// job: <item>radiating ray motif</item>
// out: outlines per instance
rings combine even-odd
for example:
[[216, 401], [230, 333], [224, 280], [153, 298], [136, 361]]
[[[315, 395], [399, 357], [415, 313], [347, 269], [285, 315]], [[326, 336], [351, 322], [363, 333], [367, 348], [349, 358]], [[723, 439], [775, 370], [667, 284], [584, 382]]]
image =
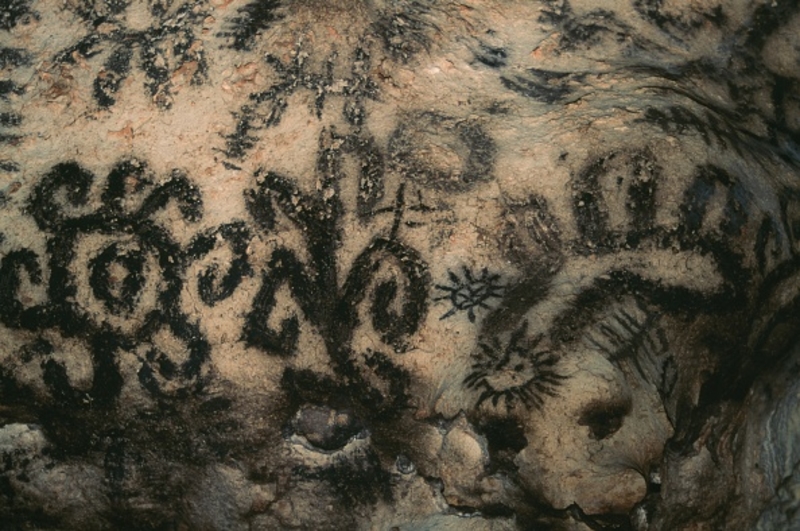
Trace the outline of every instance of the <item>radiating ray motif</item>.
[[521, 403], [528, 407], [542, 408], [546, 396], [557, 396], [557, 388], [566, 377], [562, 375], [555, 369], [560, 358], [556, 352], [540, 347], [543, 338], [542, 334], [532, 337], [527, 335], [528, 322], [524, 321], [511, 335], [506, 344], [497, 335], [485, 342], [480, 342], [478, 351], [473, 354], [472, 372], [464, 381], [468, 389], [481, 390], [476, 407], [489, 399], [496, 408], [502, 401], [508, 409], [517, 403]]
[[632, 300], [625, 300], [619, 303], [613, 303], [596, 324], [587, 328], [583, 336], [584, 343], [591, 348], [599, 350], [611, 361], [617, 363], [631, 363], [640, 376], [657, 387], [663, 396], [669, 396], [674, 388], [676, 376], [674, 358], [671, 354], [665, 331], [659, 324], [660, 314], [648, 310], [642, 303]]
[[502, 298], [505, 286], [500, 283], [500, 275], [495, 273], [489, 273], [488, 269], [484, 267], [478, 277], [468, 267], [462, 266], [463, 277], [451, 271], [447, 271], [450, 285], [435, 285], [436, 289], [445, 292], [443, 296], [435, 297], [433, 301], [449, 300], [453, 307], [440, 317], [440, 321], [448, 318], [461, 311], [466, 311], [470, 322], [474, 323], [476, 319], [476, 308], [490, 309], [489, 300]]

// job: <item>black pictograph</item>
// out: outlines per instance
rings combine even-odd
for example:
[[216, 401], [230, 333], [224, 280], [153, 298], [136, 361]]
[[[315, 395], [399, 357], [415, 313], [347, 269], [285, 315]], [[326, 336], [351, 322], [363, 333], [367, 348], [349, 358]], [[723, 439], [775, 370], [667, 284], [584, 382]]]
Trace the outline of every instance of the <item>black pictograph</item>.
[[[145, 163], [134, 159], [119, 162], [107, 176], [98, 210], [75, 215], [71, 209], [87, 204], [95, 176], [75, 162], [59, 163], [41, 180], [31, 196], [28, 208], [41, 230], [48, 234], [47, 257], [47, 302], [30, 306], [19, 301], [17, 291], [24, 274], [35, 285], [46, 281], [39, 256], [25, 248], [7, 253], [0, 267], [3, 307], [0, 318], [6, 327], [37, 332], [56, 330], [64, 337], [82, 340], [91, 351], [94, 376], [91, 388], [83, 392], [73, 388], [58, 361], [47, 361], [46, 382], [53, 395], [81, 409], [86, 403], [113, 405], [123, 383], [117, 360], [120, 349], [141, 354], [138, 376], [141, 385], [156, 397], [182, 396], [202, 386], [201, 372], [211, 349], [196, 323], [178, 309], [186, 268], [190, 260], [201, 259], [209, 249], [211, 234], [231, 242], [239, 257], [219, 282], [213, 267], [198, 278], [202, 299], [209, 304], [229, 296], [249, 267], [241, 251], [249, 233], [238, 223], [224, 225], [196, 238], [188, 251], [176, 243], [169, 231], [154, 220], [154, 215], [174, 200], [182, 216], [191, 223], [202, 217], [202, 201], [199, 191], [182, 172], [176, 170], [159, 185]], [[174, 360], [152, 340], [164, 331], [185, 345], [185, 359]], [[79, 253], [88, 253], [88, 260], [82, 263]], [[98, 303], [103, 312], [90, 309]], [[57, 199], [65, 193], [66, 204]], [[88, 282], [88, 292], [80, 283]]]
[[539, 408], [544, 405], [546, 397], [557, 397], [557, 388], [565, 377], [558, 373], [557, 366], [560, 355], [542, 346], [543, 335], [530, 336], [527, 334], [528, 322], [524, 322], [504, 340], [497, 336], [491, 338], [478, 344], [478, 349], [473, 355], [472, 371], [464, 382], [468, 389], [481, 391], [476, 404], [478, 408], [484, 401], [490, 401], [495, 408], [502, 402], [508, 410], [518, 403], [525, 406]]
[[253, 0], [238, 8], [236, 15], [228, 19], [225, 28], [216, 36], [230, 40], [230, 47], [239, 51], [246, 51], [251, 50], [257, 41], [258, 36], [272, 25], [285, 17], [280, 8], [284, 6], [282, 0]]
[[471, 323], [476, 321], [476, 309], [490, 309], [493, 299], [501, 299], [506, 286], [500, 282], [500, 275], [496, 273], [490, 273], [487, 267], [482, 268], [480, 274], [476, 274], [466, 266], [462, 266], [462, 275], [448, 270], [449, 285], [437, 284], [436, 289], [446, 294], [434, 298], [433, 301], [448, 300], [452, 306], [440, 319], [446, 319], [460, 312], [466, 312]]
[[434, 112], [423, 112], [410, 114], [394, 131], [389, 141], [388, 149], [390, 164], [406, 178], [424, 187], [453, 192], [464, 192], [492, 179], [497, 148], [494, 141], [481, 124], [475, 121], [464, 120]]
[[[117, 94], [132, 71], [139, 68], [145, 75], [144, 89], [158, 108], [169, 109], [173, 102], [174, 77], [179, 73], [188, 76], [189, 85], [201, 85], [207, 80], [207, 61], [199, 25], [211, 12], [203, 0], [194, 0], [178, 3], [155, 1], [148, 4], [152, 25], [143, 29], [129, 27], [126, 23], [126, 13], [130, 6], [128, 2], [114, 2], [96, 3], [90, 0], [82, 0], [68, 5], [86, 24], [86, 32], [82, 37], [54, 55], [53, 61], [57, 64], [85, 61], [96, 69], [92, 95], [99, 108], [110, 108], [117, 102]], [[99, 32], [94, 29], [105, 22], [115, 29], [108, 32]]]
[[[389, 379], [385, 394], [371, 385], [355, 362], [359, 354], [351, 349], [354, 331], [360, 325], [357, 309], [362, 303], [370, 304], [371, 323], [386, 344], [396, 352], [402, 352], [406, 341], [419, 327], [427, 312], [430, 277], [427, 265], [417, 251], [403, 242], [401, 236], [402, 218], [405, 206], [403, 185], [398, 188], [394, 203], [394, 220], [359, 253], [345, 275], [340, 269], [337, 251], [345, 237], [341, 221], [347, 207], [340, 198], [339, 186], [342, 179], [354, 177], [345, 174], [341, 162], [349, 144], [358, 138], [324, 130], [320, 144], [317, 168], [319, 188], [313, 193], [302, 192], [291, 178], [269, 171], [257, 174], [259, 185], [245, 194], [250, 212], [262, 230], [274, 230], [278, 211], [301, 232], [309, 259], [305, 261], [289, 248], [279, 247], [272, 252], [266, 267], [261, 272], [261, 285], [248, 316], [242, 336], [246, 342], [270, 355], [290, 357], [295, 355], [302, 318], [323, 336], [332, 368], [350, 385], [330, 384], [351, 400], [361, 414], [371, 416], [388, 413], [402, 398], [405, 386], [403, 372], [393, 368], [389, 358], [379, 352], [368, 356], [366, 367], [381, 380]], [[275, 309], [277, 290], [286, 285], [302, 313], [285, 317], [277, 328], [268, 327], [269, 317]], [[390, 264], [396, 276], [392, 278], [376, 277], [381, 265]], [[291, 377], [286, 385], [297, 386], [303, 378]]]
[[304, 90], [314, 95], [312, 111], [319, 119], [329, 98], [338, 96], [345, 99], [342, 112], [347, 123], [356, 127], [363, 125], [366, 116], [365, 103], [378, 98], [378, 86], [370, 76], [371, 64], [369, 51], [365, 45], [356, 48], [350, 60], [350, 77], [334, 82], [334, 69], [340, 62], [339, 55], [335, 53], [329, 56], [320, 69], [312, 69], [308, 54], [299, 46], [293, 51], [291, 59], [285, 63], [272, 54], [266, 54], [264, 60], [274, 71], [278, 80], [266, 89], [249, 95], [249, 102], [234, 113], [236, 124], [233, 132], [225, 135], [225, 153], [229, 158], [240, 159], [254, 146], [258, 139], [256, 131], [279, 125], [288, 104], [287, 99], [297, 91]]

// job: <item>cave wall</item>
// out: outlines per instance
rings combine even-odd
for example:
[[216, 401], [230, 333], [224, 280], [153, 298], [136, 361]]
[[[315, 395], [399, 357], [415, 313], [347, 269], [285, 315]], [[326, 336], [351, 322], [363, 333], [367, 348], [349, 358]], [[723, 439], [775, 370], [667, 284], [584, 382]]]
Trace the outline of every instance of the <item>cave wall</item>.
[[9, 529], [777, 529], [799, 525], [798, 377], [800, 317], [800, 5], [795, 1], [620, 0], [616, 1], [240, 0], [11, 0], [0, 7], [0, 516]]

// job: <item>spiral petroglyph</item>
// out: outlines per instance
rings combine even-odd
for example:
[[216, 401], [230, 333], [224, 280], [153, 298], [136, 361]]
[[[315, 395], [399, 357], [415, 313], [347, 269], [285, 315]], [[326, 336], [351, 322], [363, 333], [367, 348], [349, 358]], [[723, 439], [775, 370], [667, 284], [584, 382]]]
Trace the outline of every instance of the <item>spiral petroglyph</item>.
[[13, 0], [0, 7], [0, 521], [10, 529], [777, 529], [798, 525], [797, 368], [800, 327], [800, 7], [793, 1], [716, 2], [617, 0], [597, 4], [552, 0], [521, 2], [397, 0]]

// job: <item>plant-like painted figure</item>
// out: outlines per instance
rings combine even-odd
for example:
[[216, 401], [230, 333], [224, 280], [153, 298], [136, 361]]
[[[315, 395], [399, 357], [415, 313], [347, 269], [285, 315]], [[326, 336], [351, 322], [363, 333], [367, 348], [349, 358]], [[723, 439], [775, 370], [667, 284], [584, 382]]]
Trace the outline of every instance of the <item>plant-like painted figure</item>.
[[[309, 260], [303, 261], [291, 248], [280, 246], [273, 250], [266, 267], [262, 272], [262, 283], [244, 327], [244, 338], [248, 344], [272, 355], [290, 357], [297, 353], [301, 316], [296, 314], [284, 319], [277, 328], [269, 327], [268, 321], [276, 306], [276, 293], [283, 285], [287, 286], [304, 319], [324, 338], [325, 347], [346, 394], [362, 404], [370, 415], [387, 413], [403, 403], [402, 372], [392, 368], [384, 354], [374, 353], [368, 358], [378, 376], [399, 379], [390, 383], [391, 396], [384, 396], [367, 381], [356, 365], [356, 355], [351, 346], [359, 323], [358, 306], [369, 296], [371, 324], [382, 340], [396, 352], [403, 352], [408, 338], [417, 331], [427, 312], [430, 279], [427, 266], [417, 251], [403, 242], [399, 234], [404, 207], [404, 187], [398, 187], [391, 224], [357, 255], [348, 272], [341, 271], [337, 254], [343, 243], [343, 219], [346, 213], [340, 192], [340, 182], [345, 176], [342, 166], [342, 156], [358, 142], [354, 135], [339, 136], [335, 131], [323, 131], [316, 166], [318, 184], [315, 192], [305, 193], [289, 178], [269, 171], [256, 174], [260, 185], [246, 194], [250, 212], [264, 231], [272, 231], [283, 217], [302, 233]], [[377, 275], [383, 265], [392, 265], [398, 273], [397, 278], [382, 278]]]

